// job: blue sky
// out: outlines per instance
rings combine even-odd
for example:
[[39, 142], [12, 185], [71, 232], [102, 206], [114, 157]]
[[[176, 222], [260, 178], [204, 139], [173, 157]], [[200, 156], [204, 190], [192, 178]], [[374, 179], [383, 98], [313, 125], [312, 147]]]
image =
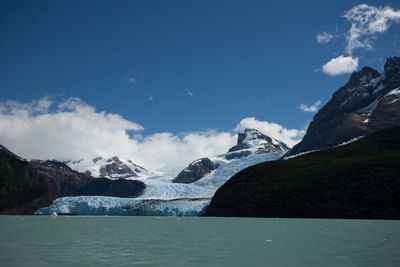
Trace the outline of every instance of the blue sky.
[[[163, 132], [168, 132], [179, 135], [189, 132], [198, 132], [214, 129], [218, 131], [231, 132], [243, 118], [253, 117], [261, 121], [274, 122], [289, 129], [304, 129], [315, 113], [304, 112], [299, 108], [302, 103], [309, 106], [320, 100], [324, 105], [334, 92], [348, 80], [350, 73], [334, 76], [326, 74], [321, 67], [329, 61], [342, 55], [359, 59], [357, 70], [366, 64], [381, 71], [386, 57], [400, 55], [400, 24], [395, 20], [389, 21], [387, 30], [369, 35], [371, 48], [355, 48], [350, 55], [346, 50], [347, 44], [345, 37], [351, 26], [350, 21], [342, 16], [346, 11], [362, 3], [376, 7], [390, 6], [395, 11], [400, 9], [399, 1], [273, 1], [195, 1], [0, 1], [0, 75], [1, 101], [15, 101], [19, 103], [28, 103], [46, 97], [55, 103], [75, 96], [99, 112], [118, 114], [125, 119], [143, 126], [142, 136]], [[332, 39], [327, 43], [318, 43], [315, 36], [325, 32], [331, 34]]]

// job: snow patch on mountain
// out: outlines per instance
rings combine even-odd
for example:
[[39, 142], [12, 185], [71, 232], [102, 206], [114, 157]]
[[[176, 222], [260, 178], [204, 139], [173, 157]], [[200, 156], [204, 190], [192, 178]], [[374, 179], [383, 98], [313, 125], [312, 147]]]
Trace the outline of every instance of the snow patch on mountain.
[[87, 158], [74, 161], [69, 161], [65, 162], [70, 168], [79, 172], [86, 173], [90, 173], [90, 175], [96, 178], [121, 179], [119, 178], [130, 179], [140, 177], [147, 177], [157, 175], [157, 173], [153, 171], [149, 171], [142, 167], [134, 163], [131, 160], [115, 156], [111, 158], [98, 157], [94, 158]]

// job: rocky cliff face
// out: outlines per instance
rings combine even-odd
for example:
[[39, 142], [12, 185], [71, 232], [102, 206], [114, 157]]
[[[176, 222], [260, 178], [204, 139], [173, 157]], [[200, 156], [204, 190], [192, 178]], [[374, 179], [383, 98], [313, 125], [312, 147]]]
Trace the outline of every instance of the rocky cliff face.
[[197, 181], [218, 167], [218, 165], [207, 158], [204, 158], [197, 160], [189, 164], [189, 166], [187, 167], [179, 173], [177, 177], [173, 179], [174, 184], [175, 183], [192, 183]]
[[356, 137], [363, 136], [378, 130], [394, 126], [400, 125], [400, 57], [394, 57], [388, 59], [384, 67], [384, 73], [382, 74], [371, 68], [367, 67], [362, 68], [359, 72], [354, 72], [351, 76], [347, 84], [334, 93], [331, 100], [315, 115], [313, 120], [309, 126], [307, 132], [302, 141], [290, 150], [285, 156], [294, 155], [303, 152], [331, 147]]

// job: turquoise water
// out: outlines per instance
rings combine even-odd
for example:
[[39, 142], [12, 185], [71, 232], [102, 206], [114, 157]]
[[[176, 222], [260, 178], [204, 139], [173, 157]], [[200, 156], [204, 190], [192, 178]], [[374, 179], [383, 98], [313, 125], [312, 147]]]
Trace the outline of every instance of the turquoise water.
[[131, 266], [135, 265], [144, 266], [400, 266], [400, 221], [354, 220], [277, 219], [224, 218], [174, 217], [96, 217], [0, 216], [0, 266]]

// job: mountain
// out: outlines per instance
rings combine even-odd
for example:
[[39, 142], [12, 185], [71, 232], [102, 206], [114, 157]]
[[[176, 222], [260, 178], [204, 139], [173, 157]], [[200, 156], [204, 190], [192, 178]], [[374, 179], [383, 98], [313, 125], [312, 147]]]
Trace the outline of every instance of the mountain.
[[248, 168], [238, 173], [230, 179], [216, 192], [206, 212], [206, 216], [271, 217], [331, 218], [400, 219], [400, 126], [381, 130], [366, 136], [352, 143], [345, 145], [313, 152], [287, 160], [279, 160], [262, 163]]
[[97, 157], [95, 158], [88, 158], [72, 161], [66, 161], [65, 163], [72, 169], [83, 173], [87, 173], [94, 177], [99, 178], [118, 179], [122, 178], [122, 179], [142, 177], [151, 175], [151, 173], [144, 168], [132, 162], [131, 160], [114, 156], [110, 158]]
[[0, 214], [32, 214], [40, 207], [50, 204], [54, 197], [52, 194], [48, 180], [38, 174], [38, 172], [33, 168], [29, 162], [19, 157], [0, 144]]
[[[237, 144], [229, 149], [229, 151], [225, 154], [211, 158], [204, 158], [196, 160], [180, 172], [173, 180], [174, 183], [192, 183], [199, 181], [197, 185], [215, 188], [217, 188], [234, 174], [236, 174], [231, 172], [240, 170], [249, 164], [255, 164], [266, 160], [270, 160], [271, 156], [276, 157], [277, 153], [266, 156], [264, 155], [274, 152], [278, 152], [289, 150], [288, 146], [282, 142], [274, 139], [259, 132], [258, 130], [246, 128], [243, 133], [239, 133], [238, 136]], [[206, 182], [200, 181], [202, 179], [207, 180]]]
[[33, 214], [40, 208], [50, 205], [54, 199], [69, 196], [87, 196], [91, 195], [133, 198], [142, 194], [145, 188], [145, 184], [142, 181], [121, 179], [93, 178], [89, 173], [81, 173], [72, 169], [66, 164], [62, 162], [54, 160], [34, 160], [28, 161], [19, 157], [0, 144], [0, 214]]
[[179, 173], [177, 177], [172, 181], [175, 183], [192, 183], [199, 180], [207, 174], [216, 169], [219, 165], [220, 164], [215, 163], [208, 158], [202, 158], [198, 160], [196, 160], [188, 165], [190, 166], [187, 167]]
[[302, 141], [292, 148], [285, 156], [289, 156], [305, 152], [334, 146], [356, 137], [363, 136], [378, 130], [398, 125], [400, 125], [400, 57], [394, 57], [388, 59], [384, 66], [384, 71], [382, 74], [372, 68], [366, 67], [362, 68], [359, 72], [353, 72], [349, 80], [346, 84], [333, 94], [332, 99], [322, 108], [318, 112], [314, 117]]
[[51, 190], [56, 197], [97, 195], [98, 196], [109, 196], [131, 198], [137, 197], [142, 194], [145, 188], [144, 183], [136, 180], [117, 179], [99, 178], [95, 178], [87, 173], [81, 173], [72, 169], [66, 164], [62, 162], [54, 160], [47, 160], [43, 161], [39, 160], [30, 160], [33, 167], [41, 176], [46, 178], [50, 182]]

